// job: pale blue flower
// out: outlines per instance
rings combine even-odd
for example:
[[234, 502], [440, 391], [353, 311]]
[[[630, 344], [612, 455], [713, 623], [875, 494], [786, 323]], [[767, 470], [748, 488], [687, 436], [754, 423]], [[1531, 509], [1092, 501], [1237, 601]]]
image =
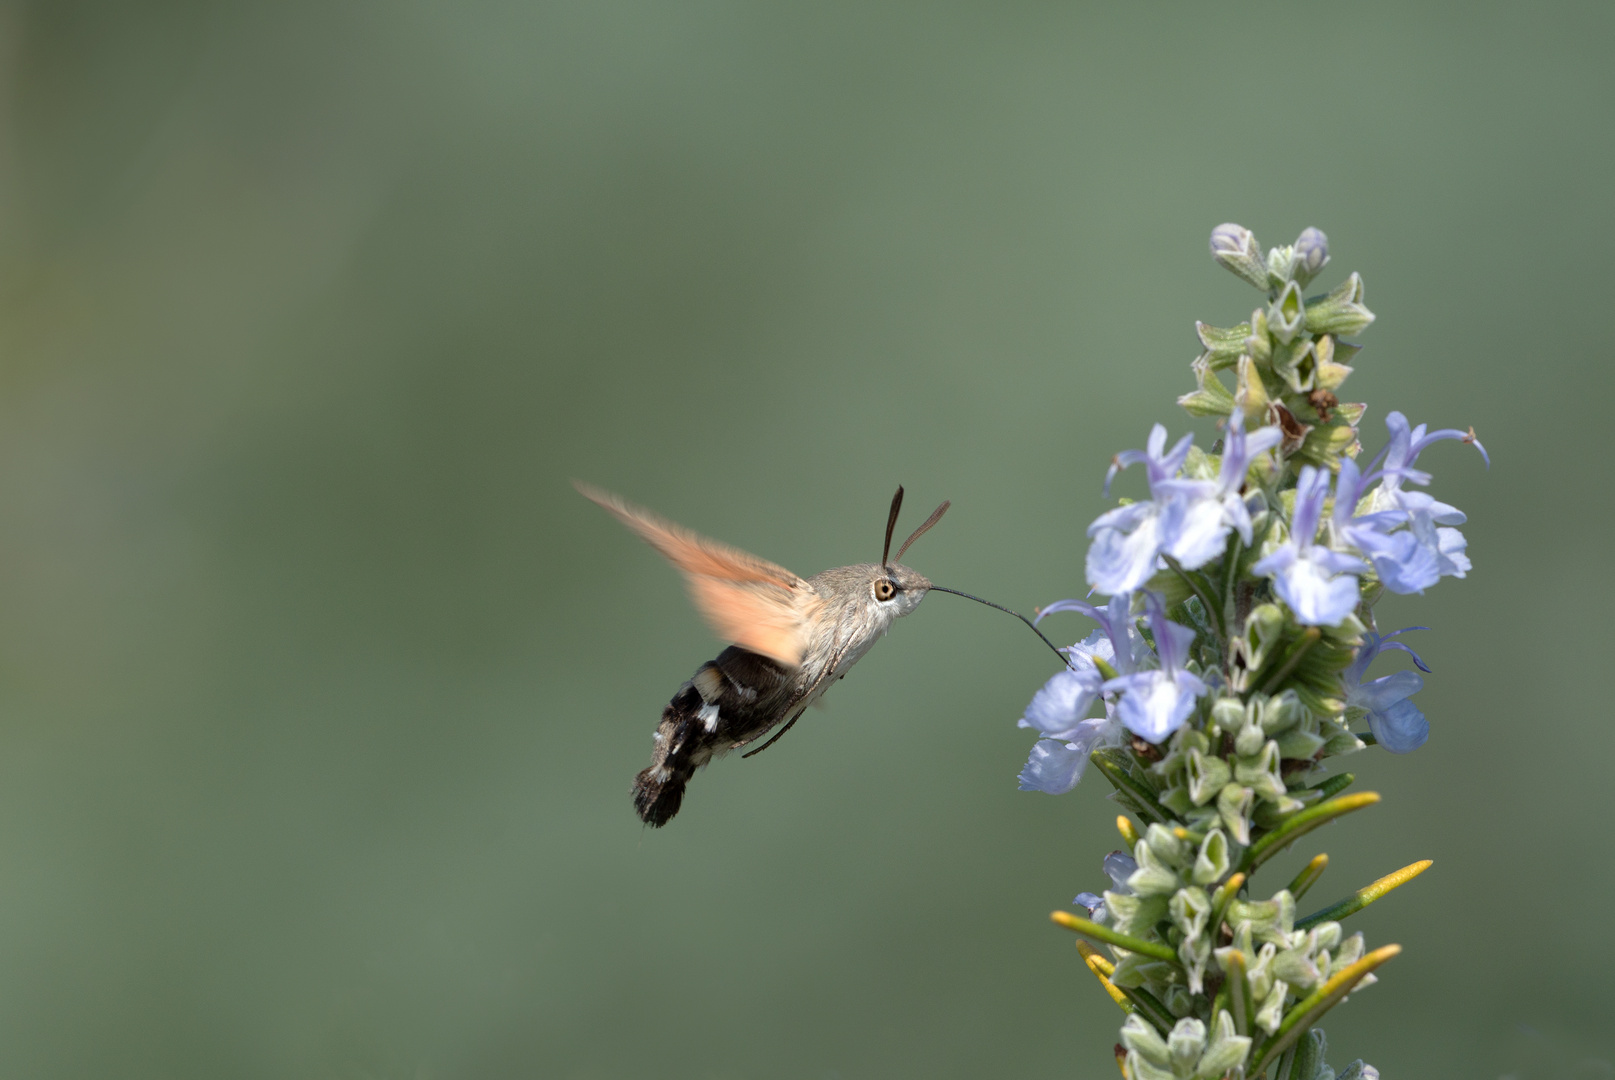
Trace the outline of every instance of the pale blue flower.
[[1114, 653], [1111, 641], [1102, 631], [1095, 630], [1084, 641], [1064, 651], [1071, 659], [1068, 666], [1051, 677], [1030, 702], [1018, 726], [1035, 729], [1047, 739], [1076, 741], [1077, 734], [1095, 700], [1101, 695], [1104, 678], [1090, 658], [1097, 656], [1113, 667]]
[[1407, 753], [1422, 746], [1429, 737], [1429, 725], [1422, 712], [1409, 699], [1423, 687], [1423, 678], [1418, 672], [1402, 671], [1363, 684], [1362, 675], [1381, 652], [1394, 649], [1408, 653], [1423, 672], [1430, 670], [1409, 646], [1389, 640], [1405, 632], [1425, 627], [1408, 627], [1383, 636], [1370, 632], [1366, 634], [1355, 659], [1343, 674], [1347, 708], [1365, 708], [1370, 728], [1379, 744], [1395, 754]]
[[1052, 676], [1034, 697], [1017, 726], [1035, 729], [1043, 736], [1034, 746], [1019, 778], [1020, 789], [1060, 795], [1073, 789], [1080, 780], [1093, 749], [1122, 744], [1126, 734], [1111, 702], [1105, 702], [1105, 716], [1091, 717], [1086, 715], [1103, 692], [1104, 678], [1094, 662], [1096, 658], [1117, 672], [1132, 672], [1150, 651], [1132, 626], [1129, 596], [1114, 596], [1103, 609], [1079, 600], [1062, 600], [1039, 610], [1036, 622], [1055, 612], [1075, 611], [1094, 619], [1101, 627], [1073, 646], [1059, 650], [1068, 656], [1068, 667]]
[[1248, 545], [1251, 538], [1251, 517], [1240, 492], [1251, 461], [1280, 442], [1283, 434], [1275, 427], [1263, 428], [1247, 436], [1243, 429], [1243, 412], [1236, 411], [1230, 421], [1218, 480], [1187, 480], [1178, 477], [1194, 436], [1185, 434], [1169, 452], [1165, 450], [1167, 433], [1163, 425], [1154, 425], [1145, 451], [1130, 450], [1116, 456], [1106, 476], [1106, 492], [1117, 471], [1136, 463], [1146, 464], [1151, 500], [1125, 505], [1100, 516], [1087, 530], [1092, 540], [1086, 563], [1088, 580], [1098, 592], [1108, 594], [1129, 593], [1142, 587], [1159, 568], [1161, 555], [1169, 556], [1189, 570], [1201, 567], [1223, 554], [1229, 530], [1235, 530]]
[[1128, 730], [1152, 743], [1160, 743], [1185, 723], [1195, 706], [1195, 699], [1210, 691], [1205, 682], [1185, 669], [1189, 649], [1196, 637], [1195, 630], [1167, 619], [1160, 598], [1150, 593], [1148, 602], [1150, 623], [1159, 660], [1159, 668], [1120, 675], [1104, 683], [1105, 692], [1122, 694], [1116, 708], [1117, 717]]
[[1157, 487], [1177, 476], [1194, 437], [1190, 433], [1179, 440], [1168, 453], [1165, 449], [1167, 434], [1165, 427], [1157, 423], [1152, 429], [1145, 451], [1129, 450], [1116, 455], [1106, 476], [1105, 492], [1117, 472], [1135, 463], [1145, 463], [1153, 499], [1119, 507], [1100, 516], [1089, 526], [1088, 534], [1092, 539], [1085, 564], [1088, 581], [1098, 592], [1109, 595], [1131, 593], [1144, 585], [1155, 572], [1163, 544], [1163, 527], [1171, 499], [1163, 489], [1161, 498], [1155, 495]]
[[[1463, 578], [1471, 567], [1466, 551], [1467, 541], [1456, 527], [1466, 520], [1464, 513], [1422, 492], [1406, 490], [1403, 482], [1423, 486], [1430, 483], [1431, 475], [1415, 467], [1420, 453], [1435, 442], [1455, 439], [1475, 445], [1489, 467], [1489, 456], [1472, 433], [1448, 428], [1429, 433], [1425, 424], [1411, 427], [1403, 413], [1393, 411], [1386, 417], [1390, 440], [1359, 481], [1356, 463], [1343, 459], [1334, 517], [1337, 536], [1368, 554], [1387, 590], [1404, 594], [1421, 592], [1444, 576]], [[1370, 513], [1359, 518], [1349, 518], [1364, 490], [1376, 479], [1380, 482], [1370, 501]]]
[[1412, 529], [1401, 528], [1409, 521], [1409, 513], [1399, 506], [1358, 516], [1353, 512], [1367, 483], [1360, 475], [1357, 463], [1350, 458], [1342, 458], [1340, 465], [1331, 527], [1336, 543], [1360, 550], [1369, 557], [1382, 583], [1393, 592], [1404, 594], [1419, 592], [1439, 580], [1441, 565], [1436, 545], [1425, 545]]
[[[1133, 891], [1126, 881], [1138, 870], [1136, 861], [1124, 851], [1113, 851], [1104, 858], [1103, 867], [1112, 884], [1110, 891], [1123, 895], [1132, 895]], [[1102, 895], [1084, 891], [1075, 897], [1072, 903], [1087, 910], [1092, 921], [1103, 924], [1108, 921], [1109, 915]]]
[[1134, 628], [1130, 610], [1130, 595], [1112, 595], [1105, 607], [1098, 607], [1085, 601], [1070, 599], [1058, 601], [1039, 609], [1034, 620], [1034, 626], [1051, 614], [1072, 611], [1085, 615], [1099, 624], [1109, 642], [1109, 650], [1100, 652], [1092, 636], [1062, 651], [1072, 658], [1072, 663], [1080, 662], [1080, 657], [1098, 655], [1120, 673], [1125, 674], [1134, 671], [1141, 660], [1151, 655], [1147, 645]]
[[[1018, 726], [1038, 729], [1046, 735], [1034, 745], [1026, 765], [1018, 777], [1020, 790], [1036, 790], [1051, 794], [1062, 794], [1073, 789], [1080, 780], [1092, 751], [1103, 746], [1119, 745], [1125, 738], [1122, 726], [1115, 718], [1112, 706], [1107, 701], [1105, 717], [1087, 717], [1083, 714], [1094, 699], [1083, 688], [1074, 696], [1068, 696], [1072, 680], [1061, 678], [1075, 673], [1068, 671], [1056, 674], [1035, 696]], [[1073, 707], [1084, 696], [1088, 699], [1080, 711]], [[1094, 691], [1099, 691], [1096, 671]], [[1044, 731], [1044, 725], [1054, 730]]]
[[1289, 606], [1300, 624], [1316, 626], [1338, 626], [1356, 607], [1359, 595], [1357, 575], [1367, 571], [1367, 565], [1357, 557], [1313, 543], [1330, 483], [1329, 472], [1304, 465], [1297, 484], [1290, 537], [1286, 544], [1254, 565], [1254, 574], [1273, 577], [1276, 594]]
[[1080, 780], [1088, 759], [1088, 751], [1077, 743], [1066, 744], [1055, 740], [1043, 739], [1035, 743], [1027, 762], [1018, 776], [1019, 789], [1025, 791], [1040, 791], [1053, 795], [1063, 794], [1073, 789]]
[[1240, 492], [1253, 459], [1282, 442], [1282, 431], [1276, 426], [1260, 428], [1247, 436], [1243, 427], [1243, 410], [1235, 409], [1228, 423], [1218, 479], [1213, 482], [1171, 478], [1151, 486], [1157, 500], [1165, 500], [1167, 507], [1161, 530], [1161, 549], [1187, 569], [1196, 569], [1223, 555], [1229, 531], [1234, 529], [1248, 547], [1252, 538], [1252, 523], [1249, 510]]

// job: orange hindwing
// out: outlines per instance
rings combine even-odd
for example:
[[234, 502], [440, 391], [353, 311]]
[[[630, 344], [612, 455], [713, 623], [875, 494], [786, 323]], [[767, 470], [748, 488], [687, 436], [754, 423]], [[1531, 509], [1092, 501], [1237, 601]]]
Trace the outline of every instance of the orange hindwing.
[[695, 604], [720, 638], [791, 667], [799, 666], [809, 644], [810, 626], [825, 602], [804, 579], [784, 568], [738, 549], [702, 536], [633, 505], [608, 492], [576, 481], [578, 491], [607, 510], [646, 540], [683, 573]]

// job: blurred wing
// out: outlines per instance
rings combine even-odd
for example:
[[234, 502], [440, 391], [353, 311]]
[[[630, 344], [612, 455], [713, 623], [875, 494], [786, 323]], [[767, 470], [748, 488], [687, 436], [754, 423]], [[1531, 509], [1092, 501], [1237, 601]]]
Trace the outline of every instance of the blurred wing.
[[809, 643], [809, 628], [824, 602], [806, 581], [791, 571], [736, 548], [713, 541], [633, 505], [606, 491], [575, 481], [578, 492], [600, 505], [644, 538], [685, 575], [692, 598], [715, 632], [723, 639], [792, 667], [799, 666]]

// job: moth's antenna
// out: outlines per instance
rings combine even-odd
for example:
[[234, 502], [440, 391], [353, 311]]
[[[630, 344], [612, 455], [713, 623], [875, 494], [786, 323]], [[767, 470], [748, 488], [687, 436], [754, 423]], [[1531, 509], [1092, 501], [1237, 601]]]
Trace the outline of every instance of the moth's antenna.
[[[889, 565], [888, 555], [893, 534], [900, 511], [904, 494], [904, 489], [900, 484], [895, 493], [891, 504], [883, 549], [882, 566]], [[901, 550], [898, 556], [901, 557]]]
[[900, 560], [908, 548], [922, 535], [938, 522], [951, 505], [951, 501], [944, 501], [909, 537], [900, 548], [896, 558]]
[[1024, 623], [1053, 651], [1059, 656], [1063, 664], [1070, 667], [1070, 661], [1036, 626], [1033, 622], [1022, 615], [1006, 607], [973, 595], [960, 591], [932, 585], [930, 591], [938, 591], [961, 596], [1012, 615]]

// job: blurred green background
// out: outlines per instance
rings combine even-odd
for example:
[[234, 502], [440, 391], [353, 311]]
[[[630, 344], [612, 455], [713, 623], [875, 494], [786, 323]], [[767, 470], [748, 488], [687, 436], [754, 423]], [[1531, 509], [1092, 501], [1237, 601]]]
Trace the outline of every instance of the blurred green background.
[[1388, 409], [1481, 432], [1495, 465], [1449, 443], [1430, 452], [1436, 494], [1470, 512], [1471, 578], [1382, 605], [1383, 626], [1422, 623], [1431, 743], [1405, 759], [1369, 752], [1349, 764], [1385, 805], [1317, 835], [1275, 866], [1272, 887], [1320, 848], [1335, 858], [1320, 898], [1424, 856], [1435, 870], [1356, 924], [1408, 952], [1327, 1023], [1336, 1064], [1363, 1054], [1388, 1076], [1601, 1077], [1612, 1071], [1610, 547], [1612, 12], [1610, 5], [1102, 5], [911, 3], [52, 3], [0, 7], [0, 1076], [778, 1078], [1109, 1076], [1117, 1014], [1046, 913], [1098, 883], [1115, 813], [1096, 778], [1060, 800], [1015, 790], [1030, 738], [1014, 724], [1051, 658], [1007, 617], [935, 595], [773, 751], [707, 769], [669, 829], [642, 830], [627, 801], [663, 702], [716, 647], [661, 560], [567, 485], [582, 476], [804, 573], [875, 557], [893, 485], [908, 485], [911, 523], [945, 496], [955, 508], [908, 560], [934, 580], [1023, 608], [1075, 594], [1106, 460], [1162, 421], [1182, 432], [1195, 320], [1238, 322], [1257, 296], [1207, 257], [1208, 230], [1234, 219], [1275, 245], [1315, 223], [1333, 239], [1326, 286], [1359, 269], [1377, 315], [1348, 396], [1371, 403], [1370, 447]]

